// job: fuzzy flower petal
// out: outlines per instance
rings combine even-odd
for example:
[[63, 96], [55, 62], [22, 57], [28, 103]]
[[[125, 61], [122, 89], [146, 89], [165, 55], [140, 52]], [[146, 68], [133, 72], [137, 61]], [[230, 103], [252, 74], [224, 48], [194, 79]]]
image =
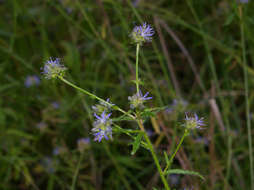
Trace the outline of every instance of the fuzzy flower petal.
[[40, 80], [38, 76], [34, 75], [30, 75], [32, 76], [27, 76], [24, 83], [25, 87], [30, 88], [28, 87], [34, 86], [38, 86], [40, 84]]
[[60, 63], [60, 58], [51, 58], [47, 61], [46, 61], [43, 68], [40, 69], [44, 70], [42, 72], [45, 76], [46, 79], [53, 79], [55, 78], [64, 76], [65, 72], [67, 69], [66, 67], [61, 64]]
[[132, 40], [136, 43], [142, 44], [142, 43], [146, 42], [150, 42], [152, 41], [152, 37], [154, 33], [155, 33], [153, 28], [148, 24], [146, 23], [141, 24], [143, 25], [135, 26], [134, 28], [130, 36], [131, 36]]
[[112, 120], [110, 119], [111, 113], [108, 114], [104, 111], [100, 116], [95, 113], [94, 114], [96, 120], [93, 125], [94, 126], [92, 130], [94, 136], [95, 136], [94, 140], [100, 142], [103, 138], [107, 140], [112, 139], [112, 130], [111, 126], [112, 124]]
[[130, 102], [130, 106], [133, 110], [135, 108], [139, 108], [143, 109], [144, 107], [144, 102], [148, 100], [152, 99], [152, 97], [148, 97], [149, 92], [147, 92], [144, 96], [141, 91], [140, 89], [140, 91], [132, 96], [129, 96], [128, 99]]
[[109, 103], [109, 104], [100, 101], [99, 104], [97, 104], [93, 106], [92, 107], [92, 108], [95, 112], [97, 114], [101, 114], [105, 111], [107, 113], [111, 112], [112, 110], [112, 106], [116, 105], [111, 103], [109, 98], [105, 101]]
[[205, 118], [198, 118], [197, 114], [195, 112], [194, 117], [189, 117], [186, 112], [185, 117], [185, 125], [187, 129], [193, 129], [197, 128], [198, 129], [202, 129], [202, 126], [205, 126], [203, 119]]

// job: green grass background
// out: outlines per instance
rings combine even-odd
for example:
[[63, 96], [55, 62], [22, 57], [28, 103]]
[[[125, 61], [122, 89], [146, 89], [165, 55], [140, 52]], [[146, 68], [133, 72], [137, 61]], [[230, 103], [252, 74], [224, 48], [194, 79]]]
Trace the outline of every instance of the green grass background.
[[[95, 101], [58, 81], [49, 81], [42, 78], [40, 69], [49, 57], [61, 57], [68, 70], [67, 78], [79, 86], [92, 92], [105, 99], [110, 97], [111, 101], [127, 110], [127, 97], [134, 93], [135, 87], [131, 80], [135, 80], [135, 45], [131, 44], [129, 35], [135, 25], [145, 21], [151, 24], [156, 31], [152, 43], [141, 46], [140, 63], [140, 75], [144, 83], [142, 88], [153, 96], [150, 106], [160, 106], [171, 105], [174, 99], [183, 99], [189, 102], [188, 107], [177, 109], [172, 113], [160, 111], [153, 120], [146, 122], [145, 127], [154, 132], [152, 138], [163, 167], [164, 163], [163, 150], [171, 154], [184, 131], [180, 125], [184, 118], [184, 112], [195, 112], [204, 117], [207, 125], [205, 130], [195, 132], [187, 137], [174, 162], [172, 167], [197, 171], [205, 177], [205, 182], [194, 176], [168, 176], [169, 185], [176, 189], [207, 189], [217, 190], [228, 189], [251, 190], [250, 161], [250, 152], [248, 148], [248, 132], [247, 128], [243, 64], [242, 57], [246, 55], [250, 110], [247, 114], [253, 123], [254, 30], [253, 2], [243, 5], [243, 22], [246, 47], [246, 52], [242, 51], [239, 11], [240, 5], [232, 0], [141, 0], [136, 7], [131, 0], [0, 0], [0, 6], [0, 176], [0, 189], [6, 190], [21, 189], [51, 190], [60, 189], [71, 189], [74, 174], [79, 170], [75, 189], [151, 189], [155, 187], [162, 190], [162, 185], [151, 156], [148, 151], [142, 148], [133, 156], [131, 156], [131, 138], [122, 134], [114, 134], [114, 141], [103, 143], [93, 142], [91, 132], [93, 117], [91, 107]], [[27, 88], [23, 84], [28, 75], [37, 75], [41, 77], [40, 85]], [[91, 137], [91, 143], [81, 155], [77, 148], [77, 140], [83, 137]], [[56, 156], [52, 153], [55, 147], [63, 147], [67, 150], [62, 154]], [[44, 131], [40, 131], [36, 126], [42, 121], [49, 127]], [[126, 122], [120, 125], [124, 128], [136, 128], [135, 124]], [[58, 102], [60, 106], [57, 110], [52, 106], [52, 102]], [[172, 76], [176, 77], [177, 85], [172, 81]], [[47, 159], [51, 159], [50, 164], [44, 164]]]

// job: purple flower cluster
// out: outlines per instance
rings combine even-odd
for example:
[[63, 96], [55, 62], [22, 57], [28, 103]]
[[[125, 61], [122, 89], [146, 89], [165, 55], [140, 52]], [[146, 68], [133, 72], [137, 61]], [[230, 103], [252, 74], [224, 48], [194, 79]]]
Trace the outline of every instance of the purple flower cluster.
[[60, 103], [56, 101], [55, 101], [51, 103], [51, 106], [55, 109], [59, 109], [60, 107]]
[[44, 132], [48, 127], [47, 123], [46, 123], [42, 121], [43, 122], [39, 122], [36, 126], [36, 128], [40, 130], [40, 132]]
[[60, 58], [51, 58], [47, 61], [46, 61], [43, 68], [40, 69], [44, 70], [42, 72], [45, 76], [46, 79], [53, 79], [55, 78], [64, 76], [65, 72], [67, 69], [66, 67], [61, 64], [60, 63]]
[[40, 84], [40, 80], [38, 76], [34, 75], [30, 75], [32, 76], [27, 76], [24, 83], [25, 87], [30, 88], [28, 87], [37, 86]]
[[95, 136], [94, 140], [100, 142], [104, 137], [107, 140], [112, 139], [112, 130], [111, 126], [112, 124], [112, 120], [110, 119], [111, 113], [108, 114], [104, 111], [99, 117], [95, 112], [94, 115], [96, 119], [93, 125], [94, 125], [93, 129], [92, 130], [94, 136]]
[[138, 108], [143, 109], [144, 107], [144, 102], [148, 100], [152, 99], [152, 97], [148, 97], [149, 92], [147, 92], [144, 96], [141, 91], [140, 89], [140, 91], [132, 96], [129, 96], [128, 99], [130, 102], [130, 108], [133, 109]]
[[152, 41], [152, 37], [154, 33], [155, 33], [153, 28], [148, 24], [147, 23], [143, 23], [143, 25], [135, 26], [130, 36], [131, 36], [132, 40], [136, 43], [142, 44], [142, 43], [146, 42], [150, 42]]
[[60, 155], [61, 155], [67, 152], [67, 149], [66, 148], [61, 146], [58, 146], [54, 148], [53, 151], [53, 155], [57, 156]]
[[239, 2], [245, 4], [249, 2], [249, 0], [238, 0]]
[[55, 159], [54, 161], [51, 157], [45, 157], [41, 160], [40, 164], [41, 162], [41, 165], [47, 172], [52, 174], [52, 173], [56, 172], [56, 167], [58, 163]]
[[[107, 103], [100, 101], [98, 105], [97, 103], [94, 107], [93, 105], [92, 108], [95, 112], [97, 114], [101, 114], [105, 111], [106, 113], [110, 113], [112, 109], [111, 108], [115, 105], [111, 103], [109, 97], [106, 101]], [[107, 104], [108, 103], [110, 104]]]
[[197, 128], [198, 129], [202, 129], [202, 126], [205, 126], [203, 119], [205, 118], [200, 118], [200, 120], [195, 112], [194, 117], [189, 117], [186, 112], [185, 117], [185, 123], [186, 121], [185, 126], [187, 129], [193, 129]]
[[79, 138], [77, 142], [78, 148], [78, 149], [81, 153], [82, 152], [90, 145], [90, 138], [80, 138], [80, 140]]

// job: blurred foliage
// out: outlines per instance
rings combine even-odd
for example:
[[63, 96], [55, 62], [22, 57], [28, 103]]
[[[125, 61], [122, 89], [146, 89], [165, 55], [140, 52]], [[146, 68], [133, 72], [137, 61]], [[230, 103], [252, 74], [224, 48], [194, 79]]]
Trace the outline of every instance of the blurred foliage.
[[[145, 126], [161, 159], [161, 166], [165, 165], [163, 150], [171, 154], [182, 133], [181, 123], [184, 118], [184, 112], [196, 112], [206, 118], [207, 130], [190, 134], [177, 156], [172, 168], [180, 168], [199, 172], [207, 180], [203, 181], [196, 177], [180, 175], [168, 175], [168, 180], [172, 188], [181, 189], [250, 189], [248, 143], [245, 113], [241, 42], [239, 20], [239, 5], [235, 1], [223, 0], [200, 1], [194, 0], [173, 0], [169, 1], [165, 0], [43, 0], [0, 0], [0, 146], [0, 189], [6, 190], [19, 189], [72, 189], [74, 181], [74, 175], [78, 172], [75, 189], [149, 189], [162, 187], [158, 174], [148, 151], [142, 147], [132, 156], [131, 138], [127, 135], [115, 133], [113, 142], [93, 143], [90, 131], [93, 122], [91, 106], [97, 102], [58, 81], [49, 81], [42, 78], [40, 69], [49, 57], [61, 57], [68, 70], [67, 77], [78, 85], [128, 110], [127, 97], [132, 95], [135, 89], [131, 81], [135, 79], [135, 48], [130, 42], [129, 35], [134, 25], [145, 21], [153, 25], [156, 33], [152, 44], [146, 44], [141, 47], [140, 69], [145, 91], [149, 91], [153, 97], [152, 104], [156, 107], [169, 106], [166, 110], [155, 110], [152, 119], [146, 121]], [[254, 27], [253, 2], [243, 5], [250, 94], [250, 106], [253, 111], [254, 39], [253, 33]], [[36, 75], [41, 78], [39, 84], [25, 85], [27, 77]], [[78, 148], [78, 139], [90, 136], [90, 142]], [[178, 84], [177, 89], [172, 79], [170, 65], [172, 63]], [[136, 125], [127, 121], [120, 127], [136, 129]], [[183, 99], [189, 104], [177, 106], [174, 99]]]

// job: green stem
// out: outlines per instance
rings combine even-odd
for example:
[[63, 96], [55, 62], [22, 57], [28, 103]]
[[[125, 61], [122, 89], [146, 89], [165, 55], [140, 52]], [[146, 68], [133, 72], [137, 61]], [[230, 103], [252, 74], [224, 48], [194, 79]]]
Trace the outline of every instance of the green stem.
[[243, 12], [241, 4], [239, 8], [240, 20], [241, 36], [242, 54], [243, 63], [244, 77], [245, 94], [246, 110], [247, 125], [248, 133], [248, 137], [249, 153], [250, 171], [251, 189], [254, 190], [254, 174], [253, 172], [254, 170], [253, 166], [252, 141], [251, 131], [250, 112], [249, 100], [248, 93], [249, 95], [248, 80], [247, 66], [246, 59], [246, 51], [245, 42], [244, 27]]
[[139, 53], [140, 45], [141, 44], [137, 43], [136, 52], [136, 85], [137, 93], [139, 93], [139, 81], [138, 74], [138, 70], [139, 66], [138, 68], [139, 57]]
[[163, 174], [164, 173], [165, 175], [165, 172], [169, 169], [167, 168], [171, 168], [170, 167], [176, 154], [181, 146], [183, 142], [185, 137], [187, 136], [188, 132], [188, 130], [186, 129], [183, 136], [182, 137], [178, 145], [177, 146], [176, 150], [175, 151], [171, 157], [170, 158], [169, 162], [164, 170]]
[[[145, 131], [144, 132], [144, 136], [146, 143], [147, 141], [148, 147], [151, 153], [155, 163], [158, 171], [160, 175], [162, 181], [166, 190], [170, 190], [170, 188], [164, 175], [160, 165], [152, 144], [150, 140]], [[144, 127], [141, 121], [137, 121], [140, 128], [143, 129], [144, 129]]]
[[130, 117], [135, 120], [135, 117], [132, 115], [123, 110], [117, 106], [110, 103], [89, 92], [83, 89], [68, 81], [62, 77], [60, 77], [58, 78], [67, 84], [80, 91], [83, 93], [88, 95], [110, 106], [116, 110], [117, 110], [123, 113], [124, 114], [128, 115]]

